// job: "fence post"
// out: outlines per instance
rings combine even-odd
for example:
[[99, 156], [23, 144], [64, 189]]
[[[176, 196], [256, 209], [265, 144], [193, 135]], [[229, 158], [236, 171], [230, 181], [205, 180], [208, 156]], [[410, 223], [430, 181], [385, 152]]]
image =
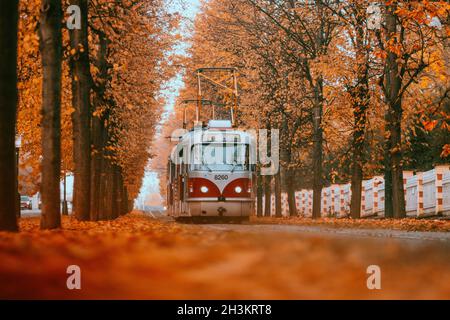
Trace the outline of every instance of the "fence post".
[[363, 181], [362, 184], [361, 204], [361, 211], [360, 215], [362, 218], [365, 214], [366, 204], [366, 190], [365, 185], [366, 181]]
[[302, 198], [302, 212], [303, 216], [307, 217], [307, 202], [308, 192], [307, 190], [303, 190], [302, 193], [301, 200]]
[[423, 194], [423, 172], [418, 172], [417, 175], [417, 216], [422, 216], [423, 214], [424, 209]]
[[403, 186], [405, 201], [405, 206], [407, 201], [406, 196], [406, 188], [407, 180], [415, 175], [413, 171], [403, 171]]
[[289, 210], [288, 203], [287, 199], [288, 197], [287, 193], [283, 193], [281, 194], [282, 204], [282, 216], [289, 216]]
[[335, 198], [335, 185], [332, 185], [331, 188], [330, 192], [331, 196], [330, 211], [328, 211], [332, 214], [335, 214], [335, 209], [334, 211], [335, 204], [334, 206]]
[[312, 216], [312, 205], [313, 191], [310, 191], [308, 194], [308, 210], [309, 216]]
[[301, 212], [301, 202], [300, 198], [301, 196], [301, 192], [295, 192], [295, 205], [297, 212], [298, 216]]
[[300, 213], [304, 216], [308, 215], [307, 214], [306, 205], [306, 201], [307, 191], [303, 190], [301, 192], [301, 208]]
[[345, 204], [344, 192], [345, 192], [344, 186], [341, 186], [340, 189], [339, 206], [340, 210], [339, 212], [339, 216], [344, 216], [346, 215]]
[[378, 191], [379, 185], [383, 182], [381, 182], [383, 178], [378, 176], [374, 178], [373, 183], [373, 208], [372, 212], [374, 216], [377, 216], [378, 214], [378, 204], [379, 200], [378, 195]]
[[276, 214], [276, 210], [275, 205], [276, 207], [275, 200], [275, 195], [271, 195], [271, 216], [274, 216]]
[[435, 167], [436, 177], [435, 183], [436, 191], [436, 199], [435, 214], [438, 215], [442, 214], [443, 210], [443, 176], [445, 171], [449, 170], [449, 166], [447, 165], [439, 165]]
[[322, 201], [321, 200], [322, 205], [321, 209], [322, 215], [322, 217], [326, 217], [327, 213], [327, 199], [326, 190], [327, 189], [323, 188], [321, 193], [321, 197]]

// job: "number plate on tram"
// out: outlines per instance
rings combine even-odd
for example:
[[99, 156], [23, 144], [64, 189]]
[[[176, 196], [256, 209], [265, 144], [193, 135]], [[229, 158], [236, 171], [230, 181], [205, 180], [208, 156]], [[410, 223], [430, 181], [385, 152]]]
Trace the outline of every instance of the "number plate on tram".
[[220, 181], [224, 181], [229, 179], [229, 176], [227, 175], [215, 175], [214, 178], [215, 180]]

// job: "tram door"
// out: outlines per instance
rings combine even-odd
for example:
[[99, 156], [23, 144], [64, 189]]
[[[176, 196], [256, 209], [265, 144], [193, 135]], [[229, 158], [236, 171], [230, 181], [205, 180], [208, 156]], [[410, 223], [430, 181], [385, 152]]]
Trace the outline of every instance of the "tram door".
[[182, 213], [186, 211], [186, 204], [188, 188], [187, 167], [188, 169], [187, 165], [183, 164], [182, 166], [181, 164], [180, 183], [180, 203], [181, 201], [180, 213]]

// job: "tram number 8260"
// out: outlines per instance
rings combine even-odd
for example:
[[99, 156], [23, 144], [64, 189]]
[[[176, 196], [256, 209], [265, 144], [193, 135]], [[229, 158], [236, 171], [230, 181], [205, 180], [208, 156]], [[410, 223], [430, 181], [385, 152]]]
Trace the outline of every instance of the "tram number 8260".
[[215, 180], [220, 181], [225, 181], [229, 179], [229, 176], [227, 175], [215, 175], [214, 178]]

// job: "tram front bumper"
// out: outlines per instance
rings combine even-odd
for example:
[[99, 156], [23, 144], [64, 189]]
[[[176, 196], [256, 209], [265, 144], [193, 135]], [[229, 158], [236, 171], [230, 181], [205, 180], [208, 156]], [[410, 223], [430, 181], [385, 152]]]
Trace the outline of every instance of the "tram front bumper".
[[189, 202], [189, 215], [194, 217], [198, 216], [207, 217], [243, 217], [250, 216], [252, 212], [253, 208], [253, 201], [250, 200], [246, 201], [233, 201], [219, 202], [197, 201]]

